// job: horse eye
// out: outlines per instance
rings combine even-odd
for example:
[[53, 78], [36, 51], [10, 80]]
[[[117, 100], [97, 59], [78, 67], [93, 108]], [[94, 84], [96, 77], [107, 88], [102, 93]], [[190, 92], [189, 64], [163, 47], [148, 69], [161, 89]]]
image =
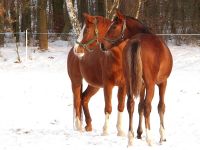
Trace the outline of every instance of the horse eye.
[[118, 17], [116, 15], [113, 20], [115, 22], [119, 21], [118, 20]]
[[112, 26], [113, 31], [114, 30], [118, 27], [114, 25], [115, 26]]

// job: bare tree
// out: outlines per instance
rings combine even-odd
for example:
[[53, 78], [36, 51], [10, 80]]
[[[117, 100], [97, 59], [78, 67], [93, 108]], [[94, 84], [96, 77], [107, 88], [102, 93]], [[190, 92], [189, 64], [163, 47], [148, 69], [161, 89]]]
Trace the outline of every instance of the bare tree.
[[137, 11], [135, 17], [137, 20], [139, 17], [140, 11], [142, 3], [142, 0], [138, 0], [138, 6]]
[[114, 0], [114, 1], [111, 7], [110, 7], [109, 6], [110, 2], [109, 4], [106, 0], [106, 3], [108, 3], [107, 8], [108, 6], [109, 8], [108, 12], [107, 10], [107, 12], [106, 16], [108, 16], [106, 17], [112, 19], [113, 18], [115, 14], [115, 10], [118, 8], [119, 8], [120, 5], [123, 0]]
[[77, 16], [75, 12], [75, 10], [73, 6], [72, 0], [66, 0], [67, 9], [69, 14], [71, 23], [74, 31], [76, 34], [77, 35], [79, 35], [81, 30], [80, 22], [79, 21]]

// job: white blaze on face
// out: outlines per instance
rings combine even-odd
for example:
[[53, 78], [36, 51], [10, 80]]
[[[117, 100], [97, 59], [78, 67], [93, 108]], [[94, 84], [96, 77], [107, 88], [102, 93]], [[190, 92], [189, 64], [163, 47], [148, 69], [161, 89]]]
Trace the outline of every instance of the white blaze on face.
[[[85, 29], [86, 25], [84, 24], [83, 28], [82, 28], [79, 36], [77, 40], [77, 42], [79, 42], [80, 43], [83, 39], [83, 33]], [[85, 54], [83, 53], [77, 53], [77, 49], [79, 46], [79, 44], [77, 43], [76, 42], [74, 48], [74, 53], [79, 57], [81, 57]]]

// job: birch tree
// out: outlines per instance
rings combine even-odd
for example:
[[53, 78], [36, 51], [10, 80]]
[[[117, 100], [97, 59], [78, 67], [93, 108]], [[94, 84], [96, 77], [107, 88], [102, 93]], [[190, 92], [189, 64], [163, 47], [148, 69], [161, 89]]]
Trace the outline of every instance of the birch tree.
[[67, 9], [70, 17], [70, 21], [72, 25], [73, 29], [77, 36], [78, 34], [79, 36], [81, 29], [80, 23], [77, 16], [77, 15], [73, 6], [72, 0], [66, 0]]
[[[109, 9], [106, 15], [109, 19], [113, 19], [115, 12], [116, 9], [120, 7], [119, 6], [122, 0], [114, 0], [113, 4], [110, 9], [110, 11]], [[107, 3], [107, 2], [106, 1], [106, 3]]]
[[139, 17], [140, 11], [142, 3], [142, 0], [139, 0], [138, 3], [138, 7], [135, 17], [137, 20]]

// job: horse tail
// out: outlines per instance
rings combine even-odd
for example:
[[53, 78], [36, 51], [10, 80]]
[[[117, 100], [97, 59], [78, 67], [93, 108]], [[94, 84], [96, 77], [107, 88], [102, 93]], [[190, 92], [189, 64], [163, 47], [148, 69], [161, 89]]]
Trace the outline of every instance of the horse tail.
[[128, 71], [126, 72], [129, 79], [128, 79], [129, 91], [132, 97], [134, 95], [136, 98], [140, 93], [140, 92], [142, 85], [142, 63], [140, 51], [141, 51], [140, 41], [136, 39], [131, 39], [129, 45], [127, 48], [127, 57], [126, 62], [127, 60], [127, 66], [126, 66]]

